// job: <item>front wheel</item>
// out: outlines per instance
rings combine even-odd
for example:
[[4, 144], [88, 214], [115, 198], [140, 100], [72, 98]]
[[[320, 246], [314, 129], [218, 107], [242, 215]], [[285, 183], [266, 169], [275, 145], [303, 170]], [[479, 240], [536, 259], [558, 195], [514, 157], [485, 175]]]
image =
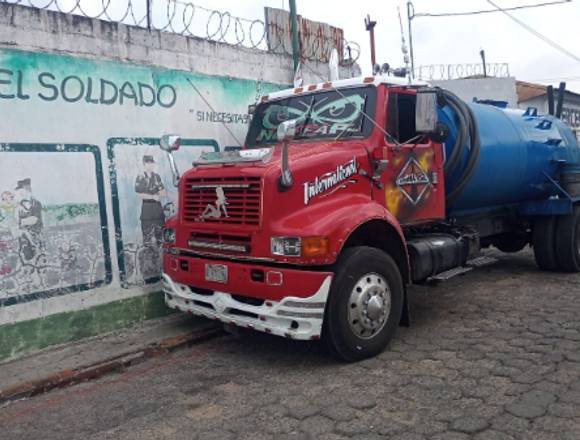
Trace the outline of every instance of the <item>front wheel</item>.
[[347, 361], [355, 361], [375, 356], [384, 350], [396, 332], [402, 315], [404, 290], [401, 275], [396, 264], [390, 256], [375, 248], [361, 246], [346, 249], [338, 261], [326, 308], [322, 337], [329, 350], [334, 356]]

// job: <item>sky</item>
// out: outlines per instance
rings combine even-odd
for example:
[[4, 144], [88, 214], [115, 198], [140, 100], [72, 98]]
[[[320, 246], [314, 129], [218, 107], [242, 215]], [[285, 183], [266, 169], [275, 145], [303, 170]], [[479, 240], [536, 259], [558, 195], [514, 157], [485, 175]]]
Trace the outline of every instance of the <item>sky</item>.
[[[416, 17], [413, 21], [413, 33], [415, 65], [480, 63], [480, 50], [485, 49], [487, 63], [508, 63], [510, 74], [520, 80], [557, 85], [562, 79], [567, 81], [568, 89], [580, 93], [580, 62], [558, 51], [523, 28], [500, 12], [488, 14], [446, 18]], [[296, 0], [298, 13], [309, 19], [325, 22], [343, 29], [346, 40], [357, 41], [361, 48], [359, 63], [365, 75], [371, 72], [369, 37], [364, 25], [364, 17], [368, 14], [378, 23], [375, 29], [378, 63], [387, 62], [394, 67], [403, 65], [398, 7], [401, 11], [405, 33], [407, 32], [406, 0], [357, 0], [353, 2], [342, 0]], [[573, 0], [569, 3], [510, 12], [517, 18], [566, 49], [580, 60], [580, 0]], [[154, 20], [162, 26], [167, 22], [167, 5], [182, 4], [173, 20], [178, 26], [182, 16], [191, 14], [192, 7], [184, 14], [183, 3], [189, 3], [248, 19], [264, 19], [264, 6], [289, 9], [288, 0], [152, 0]], [[487, 0], [412, 0], [416, 13], [460, 12], [493, 9]], [[146, 0], [108, 0], [110, 18], [120, 19], [127, 9], [128, 4], [132, 4], [134, 16], [144, 17]], [[198, 10], [191, 24], [192, 34], [205, 36], [219, 20], [215, 14], [209, 27], [205, 27], [212, 12]], [[547, 2], [551, 0], [492, 0], [503, 8]], [[102, 9], [103, 2], [95, 0], [80, 0], [83, 10], [90, 14]], [[51, 0], [58, 2], [62, 9], [74, 8], [79, 0]], [[27, 0], [36, 4], [38, 0]], [[232, 22], [230, 32], [235, 27]]]
[[[501, 12], [476, 16], [439, 18], [418, 17], [413, 20], [413, 34], [415, 58], [415, 65], [480, 63], [480, 49], [485, 49], [487, 63], [508, 63], [511, 75], [520, 80], [558, 85], [559, 81], [567, 79], [567, 88], [580, 93], [580, 63], [556, 50], [512, 21]], [[358, 0], [354, 2], [331, 0], [297, 0], [298, 13], [309, 19], [325, 22], [343, 29], [346, 39], [358, 42], [362, 48], [359, 63], [364, 73], [371, 73], [369, 37], [364, 25], [364, 18], [368, 13], [377, 23], [375, 30], [377, 49], [377, 59], [380, 63], [387, 62], [392, 66], [402, 66], [401, 35], [397, 7], [400, 7], [406, 34], [406, 1], [392, 0]], [[511, 12], [514, 16], [557, 43], [580, 58], [580, 0], [574, 0], [570, 3]], [[246, 18], [263, 18], [263, 6], [289, 9], [288, 0], [194, 0], [198, 5], [231, 13]], [[485, 0], [414, 0], [415, 13], [428, 13], [470, 11], [494, 8]], [[501, 8], [538, 3], [547, 0], [494, 0]]]

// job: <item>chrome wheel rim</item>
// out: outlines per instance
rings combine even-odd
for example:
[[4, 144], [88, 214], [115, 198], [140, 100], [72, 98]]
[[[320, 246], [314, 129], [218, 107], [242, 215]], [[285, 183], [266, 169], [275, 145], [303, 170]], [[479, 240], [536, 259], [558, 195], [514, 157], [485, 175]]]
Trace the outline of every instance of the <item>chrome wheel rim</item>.
[[391, 309], [391, 292], [385, 278], [381, 275], [376, 273], [368, 273], [360, 278], [355, 284], [350, 295], [348, 305], [348, 319], [350, 328], [355, 335], [363, 339], [370, 339], [382, 330], [386, 323]]

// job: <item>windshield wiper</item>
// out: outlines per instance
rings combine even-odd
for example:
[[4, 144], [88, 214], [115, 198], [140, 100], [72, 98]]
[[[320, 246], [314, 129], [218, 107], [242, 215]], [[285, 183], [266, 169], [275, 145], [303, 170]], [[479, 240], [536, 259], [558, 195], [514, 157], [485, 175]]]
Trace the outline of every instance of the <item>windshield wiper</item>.
[[310, 104], [304, 117], [304, 122], [300, 131], [299, 136], [302, 137], [305, 129], [309, 121], [310, 121], [311, 115], [315, 100], [315, 96], [313, 96], [311, 100]]

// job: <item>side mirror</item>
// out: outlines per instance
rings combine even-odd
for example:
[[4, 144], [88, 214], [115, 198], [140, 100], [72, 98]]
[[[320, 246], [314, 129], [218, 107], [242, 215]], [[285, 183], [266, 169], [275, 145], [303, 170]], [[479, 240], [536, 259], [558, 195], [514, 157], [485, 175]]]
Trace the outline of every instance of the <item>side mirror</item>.
[[280, 142], [287, 142], [291, 140], [295, 137], [296, 133], [297, 125], [297, 119], [285, 121], [278, 125], [277, 132], [277, 140]]
[[289, 166], [288, 149], [288, 142], [295, 137], [299, 120], [294, 119], [292, 120], [284, 121], [278, 125], [277, 132], [277, 140], [282, 143], [281, 148], [281, 175], [279, 179], [279, 188], [282, 192], [288, 189], [293, 185], [293, 177]]
[[437, 90], [428, 88], [429, 89], [418, 89], [416, 97], [415, 125], [417, 133], [430, 134], [437, 133]]
[[160, 139], [159, 145], [162, 150], [167, 152], [171, 152], [176, 151], [180, 148], [181, 142], [181, 137], [177, 135], [163, 135]]

